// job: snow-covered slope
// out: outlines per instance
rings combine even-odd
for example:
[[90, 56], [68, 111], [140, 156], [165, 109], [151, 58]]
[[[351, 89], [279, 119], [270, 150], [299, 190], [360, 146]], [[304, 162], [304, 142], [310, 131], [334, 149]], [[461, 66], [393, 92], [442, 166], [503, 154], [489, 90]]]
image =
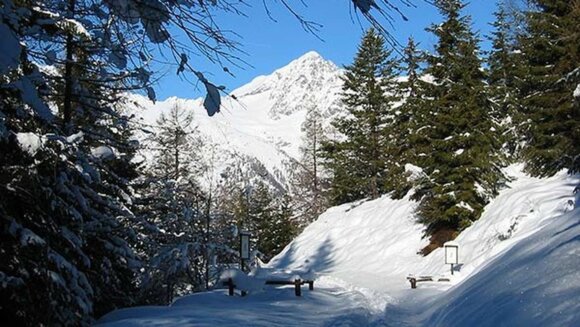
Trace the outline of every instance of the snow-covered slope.
[[[410, 274], [421, 275], [450, 275], [450, 267], [444, 264], [443, 248], [436, 250], [426, 257], [416, 254], [428, 241], [422, 237], [422, 226], [417, 223], [413, 212], [417, 204], [409, 199], [393, 200], [385, 196], [376, 200], [355, 204], [348, 204], [332, 208], [325, 213], [269, 263], [271, 267], [299, 270], [308, 270], [329, 275], [359, 287], [386, 291], [393, 295], [410, 287], [405, 278]], [[506, 251], [523, 239], [537, 231], [548, 222], [573, 208], [573, 190], [579, 179], [563, 172], [551, 178], [543, 179], [529, 177], [521, 172], [521, 165], [509, 167], [506, 172], [514, 180], [486, 207], [481, 219], [461, 233], [456, 240], [460, 245], [460, 266], [449, 283], [438, 283], [437, 289], [444, 290], [470, 276], [481, 269], [499, 254]]]
[[436, 304], [431, 307], [436, 308], [423, 325], [435, 326], [580, 326], [580, 207], [572, 211], [549, 221], [543, 229], [518, 243], [510, 249], [496, 258], [488, 265], [471, 278], [449, 292]]
[[287, 175], [287, 163], [291, 158], [298, 159], [298, 151], [301, 141], [301, 129], [308, 107], [315, 104], [327, 122], [340, 111], [339, 93], [342, 85], [340, 78], [341, 71], [338, 67], [315, 52], [309, 52], [269, 75], [257, 77], [251, 82], [231, 92], [234, 97], [223, 97], [221, 113], [209, 118], [202, 105], [203, 99], [194, 100], [171, 98], [154, 104], [145, 97], [131, 94], [132, 109], [145, 126], [153, 125], [162, 113], [167, 113], [174, 105], [179, 104], [193, 112], [197, 126], [206, 142], [203, 152], [205, 159], [213, 164], [213, 175], [217, 176], [237, 159], [245, 163], [248, 169], [255, 169], [256, 173], [269, 179], [272, 184], [285, 184]]

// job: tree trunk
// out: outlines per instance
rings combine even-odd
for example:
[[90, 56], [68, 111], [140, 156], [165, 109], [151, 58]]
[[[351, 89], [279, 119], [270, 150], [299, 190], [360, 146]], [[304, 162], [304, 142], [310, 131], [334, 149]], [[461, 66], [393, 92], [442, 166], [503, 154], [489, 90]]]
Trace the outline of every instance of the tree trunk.
[[[70, 126], [72, 118], [72, 109], [73, 97], [72, 86], [73, 82], [72, 77], [73, 64], [74, 44], [74, 38], [73, 33], [69, 31], [66, 38], [66, 57], [64, 77], [65, 84], [64, 91], [63, 116], [63, 131], [66, 133], [70, 132]], [[68, 7], [68, 19], [74, 19], [75, 14], [75, 10], [76, 0], [69, 0]]]

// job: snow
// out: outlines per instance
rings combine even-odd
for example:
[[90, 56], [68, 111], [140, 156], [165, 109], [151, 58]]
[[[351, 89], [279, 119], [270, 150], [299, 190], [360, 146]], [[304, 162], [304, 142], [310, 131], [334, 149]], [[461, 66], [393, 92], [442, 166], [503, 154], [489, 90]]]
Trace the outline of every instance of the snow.
[[22, 76], [20, 79], [10, 84], [10, 86], [18, 90], [20, 94], [22, 101], [33, 110], [33, 111], [37, 116], [45, 121], [50, 122], [55, 118], [52, 112], [45, 102], [39, 97], [37, 87], [32, 80], [30, 76]]
[[574, 91], [573, 96], [576, 98], [580, 98], [580, 85], [579, 83], [576, 87], [576, 89]]
[[409, 163], [408, 163], [404, 165], [405, 173], [408, 175], [407, 180], [410, 181], [415, 181], [421, 178], [426, 177], [426, 175], [423, 171], [423, 169], [419, 167]]
[[96, 158], [103, 160], [107, 160], [114, 159], [116, 156], [114, 149], [109, 146], [103, 146], [105, 145], [94, 148], [91, 149], [91, 155]]
[[21, 229], [20, 242], [22, 246], [33, 245], [37, 245], [41, 246], [46, 244], [46, 242], [39, 236], [30, 230], [25, 228]]
[[66, 141], [71, 144], [76, 144], [81, 143], [84, 137], [84, 133], [82, 132], [78, 132], [76, 133], [71, 135], [66, 138]]
[[459, 243], [455, 241], [448, 241], [444, 243], [444, 246], [453, 246], [458, 247], [459, 245]]
[[464, 149], [459, 149], [454, 152], [456, 156], [457, 155], [461, 155], [464, 151]]
[[22, 150], [28, 153], [29, 155], [34, 156], [41, 147], [42, 147], [43, 143], [41, 138], [39, 135], [32, 133], [17, 133], [16, 138]]
[[[97, 322], [97, 326], [117, 326], [121, 327], [152, 326], [236, 326], [368, 326], [374, 317], [367, 304], [364, 295], [353, 292], [344, 292], [343, 288], [330, 286], [323, 292], [316, 292], [316, 285], [314, 291], [303, 290], [302, 297], [294, 297], [294, 290], [290, 287], [276, 288], [251, 296], [244, 297], [236, 296], [230, 297], [226, 295], [228, 291], [221, 290], [187, 296], [178, 299], [169, 307], [153, 306], [119, 310], [107, 315]], [[325, 281], [320, 281], [321, 287], [326, 287]]]
[[[425, 258], [416, 254], [428, 242], [422, 237], [422, 227], [415, 222], [414, 210], [417, 204], [407, 198], [398, 201], [384, 197], [379, 199], [358, 204], [348, 204], [330, 209], [311, 225], [277, 257], [270, 264], [276, 268], [311, 269], [319, 273], [332, 275], [355, 285], [392, 292], [407, 286], [403, 281], [406, 274], [422, 274], [441, 275], [447, 274], [448, 267], [443, 264], [443, 249], [438, 249]], [[521, 172], [521, 166], [517, 165], [507, 168], [506, 173], [514, 179], [484, 211], [482, 218], [456, 238], [461, 245], [461, 260], [466, 263], [454, 277], [454, 283], [460, 282], [493, 257], [540, 228], [544, 222], [569, 209], [569, 201], [573, 199], [572, 194], [573, 187], [579, 180], [562, 173], [548, 179], [538, 179], [527, 176]], [[472, 208], [466, 203], [461, 203], [466, 209]]]
[[523, 240], [495, 259], [475, 276], [447, 293], [440, 304], [435, 304], [436, 308], [424, 324], [430, 326], [474, 326], [478, 325], [531, 326], [578, 326], [580, 322], [580, 270], [580, 210], [576, 209], [553, 220], [543, 229], [530, 237]]
[[90, 40], [91, 39], [91, 35], [90, 34], [86, 29], [83, 24], [82, 25], [79, 21], [72, 19], [64, 19], [58, 24], [62, 26], [62, 27], [66, 27], [72, 29], [72, 30], [75, 34], [83, 37]]
[[462, 201], [460, 202], [455, 206], [462, 208], [463, 208], [471, 212], [475, 211], [474, 210], [468, 203]]

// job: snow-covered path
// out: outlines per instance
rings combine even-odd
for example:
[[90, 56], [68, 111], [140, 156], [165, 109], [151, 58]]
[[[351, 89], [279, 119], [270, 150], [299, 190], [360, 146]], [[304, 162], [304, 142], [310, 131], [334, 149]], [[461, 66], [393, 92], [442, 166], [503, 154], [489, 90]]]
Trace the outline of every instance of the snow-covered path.
[[314, 292], [303, 287], [302, 297], [296, 297], [292, 286], [288, 287], [270, 287], [265, 291], [244, 297], [236, 296], [227, 296], [227, 290], [218, 290], [206, 293], [200, 293], [180, 298], [169, 307], [143, 307], [118, 310], [104, 317], [97, 326], [106, 327], [167, 326], [310, 326], [371, 326], [382, 317], [385, 301], [356, 290], [341, 287], [333, 281], [323, 277], [316, 281]]

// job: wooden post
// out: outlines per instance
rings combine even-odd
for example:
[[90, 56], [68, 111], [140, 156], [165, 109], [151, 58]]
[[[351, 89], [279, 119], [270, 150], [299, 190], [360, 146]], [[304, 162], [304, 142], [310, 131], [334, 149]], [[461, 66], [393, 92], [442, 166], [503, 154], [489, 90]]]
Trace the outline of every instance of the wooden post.
[[301, 296], [301, 280], [299, 279], [295, 279], [294, 283], [295, 285], [295, 295], [299, 297]]
[[234, 284], [232, 278], [229, 278], [228, 281], [228, 292], [229, 296], [233, 296], [234, 294]]
[[308, 281], [309, 286], [309, 290], [311, 290], [311, 292], [314, 288], [313, 283], [315, 282], [311, 280], [312, 281]]

